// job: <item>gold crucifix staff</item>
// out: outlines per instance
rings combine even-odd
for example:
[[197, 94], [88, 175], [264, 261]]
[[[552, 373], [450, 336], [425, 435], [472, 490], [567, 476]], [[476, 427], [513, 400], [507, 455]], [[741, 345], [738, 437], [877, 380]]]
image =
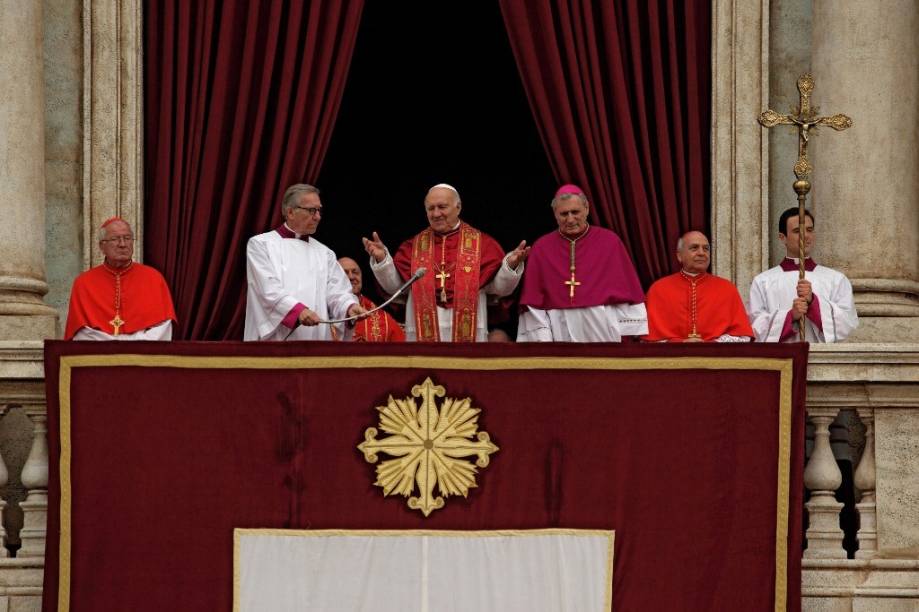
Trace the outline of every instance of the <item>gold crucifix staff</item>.
[[[760, 115], [759, 122], [765, 129], [780, 125], [797, 125], [799, 140], [798, 157], [793, 168], [796, 179], [792, 186], [797, 196], [799, 207], [798, 215], [799, 241], [799, 279], [805, 279], [805, 234], [806, 230], [805, 215], [806, 197], [812, 187], [809, 178], [813, 168], [807, 157], [807, 148], [810, 130], [819, 125], [826, 125], [838, 131], [845, 130], [853, 124], [851, 118], [844, 114], [837, 114], [830, 117], [816, 117], [818, 107], [811, 107], [810, 96], [814, 88], [814, 80], [810, 74], [804, 74], [796, 81], [800, 96], [799, 107], [786, 115], [782, 115], [770, 109]], [[805, 339], [805, 327], [803, 319], [799, 326], [799, 337], [802, 343]]]

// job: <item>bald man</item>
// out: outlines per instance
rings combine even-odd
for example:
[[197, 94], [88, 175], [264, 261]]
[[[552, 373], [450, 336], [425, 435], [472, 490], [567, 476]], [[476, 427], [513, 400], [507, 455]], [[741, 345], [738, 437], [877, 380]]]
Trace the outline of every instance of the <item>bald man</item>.
[[[384, 310], [380, 310], [373, 313], [368, 317], [356, 323], [353, 333], [353, 342], [405, 342], [405, 334], [402, 328], [392, 316]], [[356, 261], [348, 257], [342, 257], [337, 260], [352, 285], [352, 292], [358, 298], [360, 306], [368, 312], [377, 306], [369, 299], [361, 294], [362, 286], [362, 270]]]
[[392, 294], [422, 267], [428, 272], [412, 285], [406, 308], [406, 336], [409, 341], [483, 342], [487, 340], [487, 297], [505, 297], [513, 292], [521, 277], [529, 250], [524, 240], [507, 256], [494, 238], [460, 220], [462, 204], [459, 194], [454, 187], [444, 183], [432, 186], [423, 202], [430, 226], [401, 245], [393, 257], [375, 231], [371, 239], [363, 238], [363, 244], [370, 258], [371, 269], [383, 290]]
[[681, 271], [656, 281], [649, 290], [646, 299], [649, 333], [643, 339], [648, 341], [665, 342], [749, 342], [754, 336], [743, 303], [735, 286], [728, 280], [707, 273], [710, 260], [710, 245], [706, 235], [697, 231], [688, 231], [677, 242], [676, 257], [681, 267]]

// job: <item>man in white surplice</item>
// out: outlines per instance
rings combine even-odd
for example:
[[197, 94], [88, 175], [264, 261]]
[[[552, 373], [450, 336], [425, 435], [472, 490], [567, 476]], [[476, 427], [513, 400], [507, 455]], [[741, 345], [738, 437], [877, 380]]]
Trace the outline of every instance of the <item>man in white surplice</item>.
[[323, 320], [337, 319], [364, 314], [365, 310], [358, 303], [351, 286], [333, 251], [312, 237], [320, 223], [322, 208], [318, 189], [310, 185], [297, 184], [287, 188], [281, 206], [285, 222], [274, 230], [252, 237], [247, 244], [247, 272], [248, 288], [244, 340], [332, 340], [331, 326], [319, 323]]
[[775, 342], [798, 341], [798, 325], [805, 324], [805, 341], [810, 342], [837, 342], [845, 340], [858, 325], [851, 283], [841, 272], [817, 264], [809, 257], [815, 242], [814, 217], [806, 210], [805, 223], [805, 278], [799, 280], [799, 228], [798, 207], [793, 207], [782, 213], [779, 222], [779, 239], [785, 246], [786, 256], [780, 264], [756, 276], [750, 289], [749, 315], [758, 342]]

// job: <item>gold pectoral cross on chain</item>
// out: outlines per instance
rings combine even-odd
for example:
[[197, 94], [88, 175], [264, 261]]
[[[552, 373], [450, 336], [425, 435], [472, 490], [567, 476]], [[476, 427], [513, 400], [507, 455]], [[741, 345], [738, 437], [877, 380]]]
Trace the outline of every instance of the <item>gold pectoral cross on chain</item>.
[[442, 302], [446, 303], [447, 297], [445, 289], [445, 285], [446, 279], [452, 275], [447, 272], [444, 266], [435, 277], [440, 280], [441, 300]]
[[120, 333], [120, 328], [126, 323], [120, 317], [120, 316], [117, 312], [114, 318], [108, 323], [113, 326], [114, 332], [113, 336], [118, 336]]
[[573, 300], [575, 293], [576, 286], [582, 285], [579, 281], [576, 281], [575, 270], [571, 268], [571, 276], [570, 280], [564, 281], [564, 284], [569, 286], [569, 297]]
[[563, 281], [565, 285], [569, 286], [569, 297], [572, 302], [575, 295], [576, 287], [581, 285], [581, 282], [577, 281], [575, 274], [576, 270], [575, 261], [575, 255], [576, 241], [569, 239], [570, 247], [570, 270], [571, 276], [570, 280]]

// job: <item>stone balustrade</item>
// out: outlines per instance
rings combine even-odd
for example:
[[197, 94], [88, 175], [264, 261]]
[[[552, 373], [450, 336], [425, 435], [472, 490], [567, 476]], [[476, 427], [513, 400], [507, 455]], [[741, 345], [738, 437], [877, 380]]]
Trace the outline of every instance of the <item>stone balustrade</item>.
[[[804, 480], [810, 496], [805, 505], [806, 544], [803, 553], [803, 610], [894, 610], [919, 609], [919, 435], [919, 345], [868, 344], [812, 345], [808, 371], [808, 444]], [[30, 609], [39, 605], [44, 551], [48, 477], [48, 451], [41, 342], [0, 342], [0, 488], [3, 492], [0, 513], [0, 609]], [[854, 512], [855, 521], [845, 519], [848, 511]]]

